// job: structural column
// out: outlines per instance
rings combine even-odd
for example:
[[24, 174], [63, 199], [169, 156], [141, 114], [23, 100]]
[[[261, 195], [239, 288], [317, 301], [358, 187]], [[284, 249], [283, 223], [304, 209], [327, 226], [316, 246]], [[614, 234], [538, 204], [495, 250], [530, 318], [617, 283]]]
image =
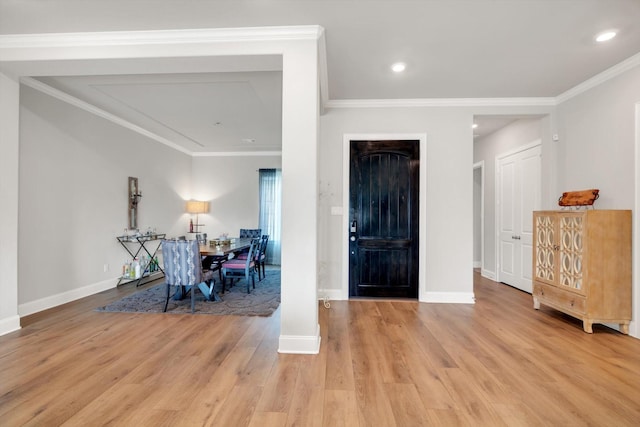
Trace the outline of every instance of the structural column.
[[279, 343], [279, 353], [318, 353], [320, 342], [318, 319], [317, 274], [317, 164], [319, 107], [318, 58], [317, 40], [307, 40], [288, 44], [283, 56], [282, 195], [282, 247], [281, 290], [282, 297], [281, 316], [281, 333]]
[[0, 335], [16, 330], [20, 328], [20, 321], [18, 313], [18, 196], [19, 182], [18, 170], [19, 160], [19, 81], [1, 73], [0, 75], [0, 219]]

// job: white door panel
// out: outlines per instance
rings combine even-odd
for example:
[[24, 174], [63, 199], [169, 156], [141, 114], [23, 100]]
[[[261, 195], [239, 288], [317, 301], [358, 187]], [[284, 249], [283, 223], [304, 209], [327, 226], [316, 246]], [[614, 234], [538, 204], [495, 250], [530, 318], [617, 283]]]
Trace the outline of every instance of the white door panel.
[[540, 158], [541, 152], [540, 145], [532, 147], [510, 155], [498, 158], [496, 163], [497, 173], [497, 198], [499, 253], [498, 280], [528, 292], [532, 292], [532, 245], [533, 217], [532, 212], [540, 208]]
[[505, 278], [513, 276], [515, 271], [514, 268], [514, 245], [504, 241], [501, 245], [501, 273]]

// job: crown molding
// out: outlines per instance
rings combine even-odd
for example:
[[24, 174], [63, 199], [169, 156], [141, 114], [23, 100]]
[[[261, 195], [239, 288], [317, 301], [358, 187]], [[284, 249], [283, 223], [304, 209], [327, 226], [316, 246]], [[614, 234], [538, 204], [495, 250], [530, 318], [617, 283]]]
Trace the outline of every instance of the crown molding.
[[256, 156], [260, 157], [273, 156], [282, 156], [282, 151], [253, 151], [239, 152], [191, 152], [192, 157], [247, 157]]
[[503, 98], [436, 98], [414, 99], [389, 99], [331, 100], [326, 102], [325, 108], [402, 108], [431, 107], [489, 107], [512, 106], [556, 106], [614, 78], [633, 68], [640, 66], [640, 52], [631, 57], [617, 64], [555, 97]]
[[64, 47], [111, 46], [160, 44], [201, 43], [256, 41], [307, 40], [317, 40], [322, 37], [323, 27], [315, 25], [306, 26], [288, 26], [206, 29], [188, 29], [166, 30], [89, 32], [65, 33], [21, 34], [0, 35], [0, 49], [12, 49]]
[[640, 52], [615, 65], [587, 80], [579, 84], [556, 97], [557, 104], [560, 104], [566, 101], [610, 80], [631, 69], [640, 65]]
[[327, 102], [326, 108], [393, 108], [440, 107], [489, 107], [512, 106], [556, 106], [556, 99], [551, 97], [539, 98], [437, 98], [415, 99], [391, 99], [387, 100], [383, 99], [343, 100], [331, 100]]

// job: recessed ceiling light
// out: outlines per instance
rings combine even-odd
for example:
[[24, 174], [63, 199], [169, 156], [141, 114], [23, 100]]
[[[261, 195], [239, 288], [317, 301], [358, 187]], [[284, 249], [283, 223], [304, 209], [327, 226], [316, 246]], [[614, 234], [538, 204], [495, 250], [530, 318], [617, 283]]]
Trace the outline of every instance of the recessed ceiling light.
[[394, 63], [391, 67], [392, 71], [396, 72], [397, 73], [403, 72], [406, 68], [406, 64], [401, 62], [397, 62], [399, 63]]
[[618, 33], [614, 30], [607, 30], [596, 35], [595, 40], [598, 42], [603, 42], [608, 41], [614, 38], [617, 34]]
[[472, 129], [476, 129], [478, 126], [478, 124], [474, 123], [472, 125]]

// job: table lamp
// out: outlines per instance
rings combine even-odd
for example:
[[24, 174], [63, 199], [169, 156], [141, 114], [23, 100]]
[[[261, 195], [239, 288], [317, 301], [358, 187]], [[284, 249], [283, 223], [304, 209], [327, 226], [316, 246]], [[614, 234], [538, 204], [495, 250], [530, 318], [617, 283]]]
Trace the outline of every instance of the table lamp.
[[194, 225], [195, 229], [194, 228], [195, 232], [199, 232], [198, 226], [199, 227], [205, 224], [199, 224], [198, 215], [202, 213], [209, 213], [209, 202], [193, 200], [189, 200], [186, 204], [186, 212], [190, 214], [196, 214], [196, 221]]

